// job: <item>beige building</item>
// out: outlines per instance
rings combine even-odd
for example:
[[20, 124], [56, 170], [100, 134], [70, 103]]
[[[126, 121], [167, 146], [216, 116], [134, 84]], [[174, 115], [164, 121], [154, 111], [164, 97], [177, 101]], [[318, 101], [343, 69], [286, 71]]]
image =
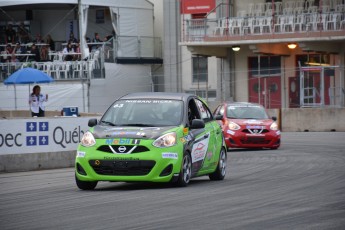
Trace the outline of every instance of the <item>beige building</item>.
[[345, 4], [343, 0], [294, 0], [272, 1], [228, 0], [218, 1], [205, 0], [201, 1], [181, 1], [179, 7], [180, 11], [180, 43], [182, 56], [181, 61], [181, 91], [195, 92], [211, 101], [220, 101], [227, 100], [257, 102], [268, 108], [325, 107], [344, 107], [344, 97], [345, 15]]

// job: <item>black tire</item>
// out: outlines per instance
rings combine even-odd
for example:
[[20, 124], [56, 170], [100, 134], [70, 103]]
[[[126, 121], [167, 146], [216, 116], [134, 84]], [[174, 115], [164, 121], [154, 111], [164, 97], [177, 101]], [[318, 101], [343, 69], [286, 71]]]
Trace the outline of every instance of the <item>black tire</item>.
[[221, 151], [220, 151], [218, 164], [216, 169], [213, 173], [209, 174], [210, 181], [211, 180], [223, 180], [225, 178], [226, 172], [227, 160], [227, 156], [226, 152], [224, 148], [221, 148]]
[[183, 158], [181, 168], [180, 174], [176, 183], [177, 186], [181, 187], [185, 187], [189, 184], [192, 174], [192, 162], [191, 157], [189, 153], [185, 153]]
[[98, 181], [88, 182], [90, 181], [82, 181], [77, 178], [77, 176], [75, 176], [75, 180], [78, 188], [82, 190], [93, 190], [97, 185]]

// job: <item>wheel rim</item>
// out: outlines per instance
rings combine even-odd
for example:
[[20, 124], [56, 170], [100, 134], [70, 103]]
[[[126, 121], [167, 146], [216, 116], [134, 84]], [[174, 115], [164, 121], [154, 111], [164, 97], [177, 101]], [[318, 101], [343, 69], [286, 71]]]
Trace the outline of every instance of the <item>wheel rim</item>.
[[227, 160], [226, 155], [224, 151], [225, 150], [221, 150], [220, 158], [219, 163], [219, 168], [222, 176], [225, 176], [226, 172], [226, 163], [227, 165], [226, 160]]
[[185, 183], [189, 183], [191, 176], [191, 161], [189, 156], [187, 155], [185, 155], [183, 161], [183, 179]]

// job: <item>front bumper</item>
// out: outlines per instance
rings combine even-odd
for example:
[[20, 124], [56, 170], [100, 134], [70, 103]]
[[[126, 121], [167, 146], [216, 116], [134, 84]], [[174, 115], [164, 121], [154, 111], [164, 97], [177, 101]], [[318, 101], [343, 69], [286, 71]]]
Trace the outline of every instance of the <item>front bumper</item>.
[[103, 152], [96, 149], [99, 147], [87, 147], [79, 146], [75, 163], [76, 175], [79, 180], [86, 181], [100, 181], [145, 182], [170, 182], [173, 176], [178, 176], [181, 166], [183, 146], [178, 145], [168, 148], [156, 148], [151, 145], [148, 151], [130, 154], [118, 154]]
[[228, 148], [278, 148], [280, 145], [280, 137], [281, 139], [280, 131], [270, 131], [264, 134], [251, 134], [245, 133], [240, 130], [238, 131], [231, 131], [231, 134], [228, 132], [224, 134], [226, 144]]

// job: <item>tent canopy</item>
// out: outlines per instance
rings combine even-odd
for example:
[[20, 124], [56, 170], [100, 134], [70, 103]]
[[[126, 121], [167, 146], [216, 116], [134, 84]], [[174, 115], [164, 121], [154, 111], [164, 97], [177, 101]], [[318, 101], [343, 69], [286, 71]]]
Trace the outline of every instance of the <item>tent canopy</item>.
[[[96, 0], [98, 1], [90, 0], [81, 0], [81, 4], [88, 5], [104, 6], [111, 7], [118, 7], [133, 8], [152, 9], [153, 5], [152, 3], [146, 0], [129, 0], [131, 1], [125, 0]], [[47, 4], [47, 1], [43, 0], [10, 0], [12, 1], [6, 0], [0, 0], [0, 7], [19, 5], [45, 4]], [[50, 0], [48, 4], [78, 4], [78, 0]]]

